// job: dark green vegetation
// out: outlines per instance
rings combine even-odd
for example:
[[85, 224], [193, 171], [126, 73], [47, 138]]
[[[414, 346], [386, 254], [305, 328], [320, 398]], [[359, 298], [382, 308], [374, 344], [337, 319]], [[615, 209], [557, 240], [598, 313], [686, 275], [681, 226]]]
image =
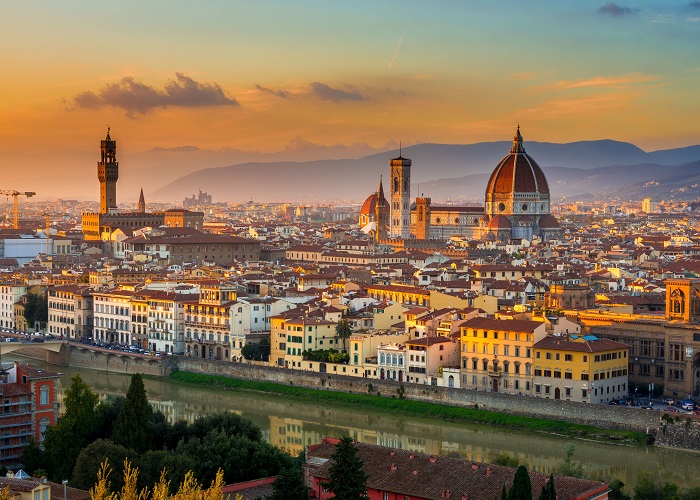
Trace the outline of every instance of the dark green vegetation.
[[225, 471], [224, 482], [230, 483], [271, 476], [294, 465], [294, 458], [263, 441], [262, 433], [253, 423], [233, 413], [222, 413], [199, 418], [192, 423], [181, 421], [171, 425], [161, 412], [153, 412], [147, 401], [141, 376], [133, 375], [126, 398], [112, 398], [101, 402], [76, 373], [64, 395], [65, 412], [54, 427], [47, 429], [43, 450], [34, 443], [26, 448], [21, 459], [29, 473], [40, 471], [58, 483], [67, 478], [74, 487], [88, 489], [93, 486], [101, 463], [107, 458], [114, 469], [111, 479], [113, 491], [123, 487], [123, 464], [127, 458], [139, 471], [138, 484], [141, 488], [158, 482], [161, 471], [165, 468], [173, 488], [184, 480], [185, 474], [190, 470], [204, 485], [215, 479], [219, 467]]
[[303, 359], [306, 360], [323, 362], [340, 363], [349, 361], [349, 354], [333, 349], [327, 350], [309, 350], [303, 352]]
[[270, 349], [270, 344], [268, 339], [261, 339], [259, 343], [252, 342], [248, 342], [242, 349], [241, 353], [243, 357], [247, 360], [267, 361], [269, 359]]
[[258, 391], [305, 399], [309, 401], [330, 402], [334, 404], [366, 407], [389, 412], [431, 417], [452, 421], [477, 423], [542, 432], [562, 434], [570, 436], [580, 436], [603, 441], [611, 439], [618, 443], [622, 441], [637, 444], [648, 444], [651, 437], [641, 432], [607, 430], [589, 426], [544, 419], [523, 417], [490, 411], [402, 399], [396, 394], [379, 397], [375, 395], [356, 394], [310, 389], [269, 382], [243, 380], [214, 375], [197, 374], [177, 371], [170, 375], [170, 380], [193, 384], [199, 384], [234, 389]]
[[26, 300], [24, 314], [28, 327], [32, 328], [48, 321], [48, 304], [46, 295], [42, 294], [28, 293], [26, 296]]
[[332, 462], [329, 468], [329, 480], [323, 485], [330, 491], [334, 493], [334, 498], [341, 500], [367, 499], [366, 490], [366, 484], [368, 476], [363, 470], [363, 462], [357, 455], [358, 450], [352, 438], [345, 436], [335, 445], [335, 450], [331, 456]]

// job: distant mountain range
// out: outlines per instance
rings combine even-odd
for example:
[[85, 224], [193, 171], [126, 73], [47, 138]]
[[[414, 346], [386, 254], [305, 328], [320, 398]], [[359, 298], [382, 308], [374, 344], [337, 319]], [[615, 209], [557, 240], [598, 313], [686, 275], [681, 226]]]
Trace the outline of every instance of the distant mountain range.
[[[646, 152], [631, 144], [610, 140], [600, 140], [559, 144], [540, 142], [525, 142], [526, 151], [543, 167], [554, 200], [603, 198], [637, 199], [650, 196], [656, 199], [696, 199], [700, 194], [700, 145], [675, 149]], [[362, 200], [377, 189], [380, 175], [387, 179], [389, 171], [388, 160], [399, 155], [398, 149], [356, 159], [297, 162], [250, 162], [216, 168], [201, 169], [172, 181], [149, 195], [149, 199], [180, 200], [200, 189], [213, 195], [215, 201], [324, 201]], [[438, 201], [482, 200], [488, 176], [501, 158], [509, 152], [512, 143], [502, 141], [464, 145], [422, 144], [404, 148], [400, 155], [412, 159], [412, 196], [422, 194]], [[388, 183], [385, 179], [385, 188], [388, 196]]]

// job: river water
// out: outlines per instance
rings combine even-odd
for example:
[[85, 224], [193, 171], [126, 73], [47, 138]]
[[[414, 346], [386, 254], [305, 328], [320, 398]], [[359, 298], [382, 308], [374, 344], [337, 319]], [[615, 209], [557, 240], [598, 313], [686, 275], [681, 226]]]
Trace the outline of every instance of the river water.
[[[700, 453], [652, 447], [634, 447], [602, 443], [485, 426], [446, 422], [438, 419], [399, 415], [388, 412], [329, 405], [267, 394], [183, 385], [167, 379], [144, 379], [147, 395], [153, 406], [173, 421], [180, 419], [191, 421], [199, 416], [225, 410], [239, 413], [259, 426], [270, 443], [293, 452], [320, 441], [322, 437], [350, 435], [358, 441], [437, 455], [447, 455], [479, 462], [493, 461], [499, 453], [506, 452], [515, 457], [529, 469], [549, 473], [564, 459], [567, 443], [575, 443], [574, 460], [582, 463], [585, 471], [592, 478], [603, 480], [618, 478], [626, 484], [626, 491], [630, 492], [640, 472], [645, 469], [664, 481], [671, 481], [683, 486], [700, 486]], [[32, 366], [64, 373], [59, 382], [59, 401], [74, 372], [80, 372], [83, 379], [96, 392], [102, 395], [126, 395], [131, 376], [123, 374], [54, 366], [31, 360]]]

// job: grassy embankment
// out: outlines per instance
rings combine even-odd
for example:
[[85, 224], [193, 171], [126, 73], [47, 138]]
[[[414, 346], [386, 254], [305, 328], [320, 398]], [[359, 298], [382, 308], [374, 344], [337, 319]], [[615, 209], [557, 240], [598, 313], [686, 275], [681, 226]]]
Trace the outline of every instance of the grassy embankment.
[[276, 394], [288, 397], [300, 398], [308, 401], [325, 402], [341, 405], [370, 408], [384, 411], [397, 412], [407, 415], [415, 415], [439, 418], [450, 421], [476, 423], [540, 432], [559, 434], [575, 437], [583, 437], [600, 441], [625, 442], [631, 444], [649, 444], [649, 436], [641, 432], [608, 430], [591, 426], [570, 423], [554, 420], [524, 417], [491, 411], [401, 399], [396, 395], [382, 397], [378, 394], [357, 394], [311, 389], [268, 382], [243, 380], [214, 375], [198, 374], [177, 371], [170, 375], [170, 380], [190, 384], [200, 384], [231, 389], [256, 391]]

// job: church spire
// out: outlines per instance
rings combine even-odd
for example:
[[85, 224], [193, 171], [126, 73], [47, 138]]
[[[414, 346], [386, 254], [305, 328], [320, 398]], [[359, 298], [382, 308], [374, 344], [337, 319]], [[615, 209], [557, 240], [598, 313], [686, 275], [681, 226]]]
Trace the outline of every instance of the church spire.
[[380, 181], [378, 191], [377, 202], [382, 204], [384, 199], [385, 201], [385, 198], [382, 181], [382, 177], [380, 174]]
[[514, 135], [513, 146], [510, 153], [525, 153], [525, 150], [523, 146], [523, 139], [520, 132], [520, 128], [518, 124], [515, 136]]
[[146, 205], [143, 190], [141, 187], [140, 194], [138, 204], [138, 213], [145, 213], [146, 211]]

